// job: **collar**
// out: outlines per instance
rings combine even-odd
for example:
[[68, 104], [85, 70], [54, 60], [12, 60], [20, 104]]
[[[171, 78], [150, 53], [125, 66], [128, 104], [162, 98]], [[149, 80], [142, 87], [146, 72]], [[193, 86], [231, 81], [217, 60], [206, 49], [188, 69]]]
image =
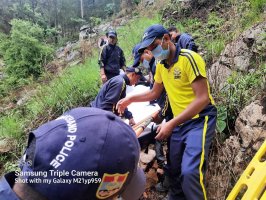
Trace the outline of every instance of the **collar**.
[[0, 180], [0, 199], [11, 200], [19, 200], [19, 199], [15, 193], [12, 189], [13, 185], [14, 185], [16, 176], [15, 177], [15, 172], [11, 172], [3, 176]]
[[108, 46], [111, 46], [109, 47], [113, 48], [117, 45], [116, 44], [112, 45], [114, 44], [108, 44]]
[[175, 44], [176, 43], [179, 41], [181, 34], [177, 36], [175, 40]]
[[[176, 50], [174, 56], [172, 60], [171, 65], [177, 62], [178, 60], [181, 49], [178, 44], [175, 44], [176, 48]], [[166, 63], [166, 60], [163, 60], [159, 63], [162, 64], [163, 64], [166, 69], [169, 69], [170, 67], [171, 66]]]
[[126, 85], [130, 85], [130, 81], [127, 75], [125, 74], [122, 75], [124, 80], [125, 80]]

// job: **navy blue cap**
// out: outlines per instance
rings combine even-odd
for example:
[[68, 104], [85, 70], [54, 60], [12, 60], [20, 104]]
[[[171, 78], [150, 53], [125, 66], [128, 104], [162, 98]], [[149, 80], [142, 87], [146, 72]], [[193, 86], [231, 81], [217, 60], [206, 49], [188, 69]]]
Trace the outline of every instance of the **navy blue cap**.
[[131, 66], [132, 67], [127, 67], [126, 70], [126, 72], [133, 72], [137, 74], [138, 75], [142, 75], [141, 69], [140, 68]]
[[108, 34], [108, 38], [109, 36], [116, 37], [117, 37], [117, 33], [116, 32], [112, 30], [113, 31], [108, 31], [107, 36]]
[[163, 27], [163, 26], [159, 24], [155, 24], [147, 28], [144, 33], [142, 40], [141, 45], [138, 50], [138, 52], [141, 52], [150, 45], [152, 44], [155, 39], [162, 36], [167, 33], [169, 33], [169, 31]]
[[[25, 162], [30, 159], [32, 163], [31, 167], [25, 164], [22, 168], [22, 172], [28, 171], [33, 172], [48, 172], [46, 178], [43, 175], [27, 176], [28, 182], [36, 177], [42, 179], [41, 183], [28, 183], [32, 188], [49, 199], [79, 200], [96, 199], [105, 199], [120, 194], [128, 196], [136, 196], [132, 198], [138, 199], [144, 189], [145, 182], [144, 173], [137, 168], [137, 164], [139, 159], [140, 148], [135, 133], [132, 128], [111, 112], [95, 108], [84, 108], [80, 107], [69, 111], [60, 117], [41, 126], [30, 134], [27, 149], [23, 157]], [[52, 174], [52, 172], [65, 173], [65, 175]], [[64, 180], [71, 180], [70, 184], [64, 183]], [[51, 180], [50, 184], [43, 179]], [[133, 182], [137, 191], [132, 191], [134, 188]], [[133, 194], [128, 195], [128, 191]]]
[[141, 45], [141, 43], [140, 43], [136, 45], [135, 45], [132, 50], [132, 53], [134, 57], [134, 62], [132, 66], [133, 67], [138, 67], [140, 63], [140, 59], [141, 55], [142, 54], [138, 53], [139, 48]]

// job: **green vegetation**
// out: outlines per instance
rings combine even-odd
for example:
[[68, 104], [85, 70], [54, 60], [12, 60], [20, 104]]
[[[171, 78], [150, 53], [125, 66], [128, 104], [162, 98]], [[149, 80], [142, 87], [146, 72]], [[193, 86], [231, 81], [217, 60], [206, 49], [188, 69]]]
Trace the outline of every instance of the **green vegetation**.
[[15, 19], [11, 21], [12, 28], [10, 38], [3, 42], [1, 46], [1, 52], [5, 61], [6, 65], [6, 72], [11, 76], [19, 78], [27, 78], [30, 76], [37, 78], [39, 77], [43, 70], [43, 66], [52, 58], [53, 48], [52, 48], [44, 43], [44, 30], [40, 27], [27, 21], [19, 20]]
[[266, 5], [266, 0], [247, 0], [249, 1], [244, 1], [244, 4], [240, 4], [238, 7], [239, 12], [243, 14], [243, 15], [240, 19], [241, 27], [245, 29], [249, 27], [259, 20], [260, 20]]
[[132, 48], [142, 40], [142, 36], [146, 28], [151, 25], [160, 23], [160, 16], [156, 15], [155, 16], [151, 18], [145, 17], [140, 17], [135, 20], [134, 20], [129, 23], [124, 27], [120, 29], [118, 29], [118, 40], [119, 45], [123, 50], [126, 58], [127, 64], [127, 65], [131, 65], [133, 63], [132, 52]]
[[[46, 72], [40, 78], [41, 83], [37, 83], [32, 80], [31, 84], [34, 84], [36, 89], [35, 95], [24, 105], [18, 107], [6, 113], [0, 115], [0, 138], [15, 138], [18, 142], [16, 147], [17, 155], [25, 143], [25, 133], [27, 133], [31, 130], [39, 126], [39, 125], [57, 117], [67, 110], [79, 106], [87, 106], [90, 101], [95, 97], [98, 91], [100, 83], [99, 78], [99, 71], [97, 62], [98, 54], [95, 49], [92, 57], [88, 58], [85, 64], [71, 67], [65, 69], [60, 76], [56, 77]], [[126, 56], [128, 65], [132, 63], [131, 52], [134, 45], [140, 41], [145, 28], [151, 24], [159, 23], [158, 17], [154, 19], [150, 19], [143, 17], [117, 30], [119, 40], [119, 44], [124, 51]], [[6, 155], [0, 156], [0, 159], [9, 160], [5, 166], [4, 166], [6, 170], [15, 166], [14, 163], [17, 158], [12, 155], [8, 154]], [[28, 79], [19, 79], [19, 81], [26, 80], [30, 80]], [[50, 82], [46, 85], [41, 82]], [[9, 88], [12, 90], [15, 88]]]
[[99, 85], [98, 76], [97, 59], [87, 60], [85, 64], [69, 68], [60, 76], [51, 81], [49, 85], [39, 87], [34, 97], [26, 105], [19, 107], [8, 113], [0, 118], [0, 123], [1, 127], [0, 133], [0, 137], [20, 137], [24, 131], [38, 126], [40, 122], [48, 121], [50, 119], [58, 116], [68, 109], [79, 106], [85, 106], [94, 98], [97, 93]]
[[44, 30], [39, 26], [28, 21], [14, 19], [11, 22], [12, 27], [10, 37], [3, 34], [0, 37], [0, 54], [3, 58], [5, 62], [5, 66], [4, 70], [7, 76], [5, 80], [0, 82], [0, 89], [1, 93], [0, 97], [4, 97], [11, 91], [22, 86], [32, 82], [32, 79], [36, 79], [40, 77], [44, 70], [43, 66], [52, 59], [52, 55], [54, 51], [53, 48], [45, 43]]
[[[266, 0], [242, 0], [240, 1], [234, 0], [228, 1], [218, 1], [215, 5], [220, 8], [228, 9], [229, 5], [232, 8], [225, 14], [219, 11], [215, 8], [202, 19], [203, 16], [199, 15], [200, 18], [194, 17], [190, 17], [192, 14], [197, 16], [197, 13], [189, 8], [182, 8], [181, 3], [176, 1], [172, 1], [168, 4], [167, 9], [164, 9], [162, 13], [164, 16], [173, 15], [165, 20], [164, 23], [167, 27], [175, 25], [181, 32], [188, 32], [194, 37], [196, 42], [204, 52], [203, 56], [206, 62], [208, 67], [215, 62], [227, 44], [237, 37], [245, 30], [257, 22], [263, 20], [263, 11], [266, 5]], [[252, 64], [252, 68], [257, 69], [253, 72], [235, 72], [229, 77], [227, 85], [222, 90], [216, 89], [214, 96], [217, 101], [216, 102], [218, 109], [217, 131], [229, 133], [229, 129], [234, 129], [234, 123], [239, 113], [250, 101], [255, 99], [262, 89], [263, 85], [265, 82], [265, 64], [262, 59], [257, 58]], [[256, 49], [261, 49], [260, 52], [262, 56], [265, 51], [265, 47], [261, 46]], [[179, 12], [174, 12], [176, 8]], [[225, 139], [227, 137], [220, 136]]]
[[[12, 110], [0, 114], [0, 139], [4, 137], [11, 138], [15, 138], [17, 142], [12, 153], [7, 153], [0, 156], [1, 163], [6, 163], [5, 168], [6, 170], [14, 167], [13, 161], [17, 159], [16, 155], [20, 152], [25, 142], [25, 133], [52, 119], [60, 115], [65, 111], [74, 107], [85, 106], [94, 98], [100, 85], [98, 63], [97, 65], [98, 53], [93, 49], [93, 55], [83, 64], [77, 66], [69, 67], [62, 71], [60, 75], [55, 77], [47, 72], [43, 73], [43, 66], [45, 59], [50, 57], [50, 47], [44, 43], [44, 36], [50, 38], [56, 34], [57, 29], [48, 27], [43, 36], [43, 29], [26, 21], [14, 20], [10, 39], [5, 35], [0, 35], [1, 54], [3, 55], [8, 69], [10, 69], [9, 76], [0, 82], [0, 98], [6, 96], [11, 92], [26, 84], [32, 85], [36, 90], [34, 95], [25, 105], [19, 106]], [[205, 60], [210, 64], [216, 60], [226, 45], [242, 31], [248, 27], [247, 22], [251, 24], [258, 20], [261, 20], [262, 9], [265, 5], [265, 0], [243, 0], [244, 4], [240, 4], [235, 0], [231, 0], [229, 5], [234, 5], [241, 13], [245, 17], [234, 20], [229, 19], [233, 16], [224, 15], [214, 10], [206, 15], [205, 21], [200, 18], [194, 17], [186, 17], [185, 15], [192, 11], [180, 11], [185, 17], [177, 19], [172, 18], [168, 19], [163, 23], [167, 27], [174, 24], [182, 32], [187, 32], [193, 35], [204, 53]], [[219, 113], [217, 127], [218, 132], [225, 132], [229, 121], [234, 121], [239, 112], [256, 94], [265, 79], [266, 65], [258, 61], [258, 63], [253, 63], [259, 66], [255, 72], [242, 74], [235, 72], [228, 80], [228, 85], [221, 91], [217, 91], [216, 96]], [[133, 63], [133, 59], [131, 53], [133, 46], [140, 42], [144, 30], [151, 24], [160, 23], [161, 17], [154, 10], [155, 15], [148, 17], [137, 17], [124, 26], [117, 30], [118, 34], [119, 45], [124, 51], [128, 66]], [[100, 23], [100, 18], [90, 18], [95, 25]], [[173, 1], [171, 5], [175, 8], [180, 8], [178, 1]], [[78, 17], [75, 17], [73, 24], [82, 23]], [[252, 12], [247, 11], [251, 5]], [[38, 76], [39, 78], [38, 82], [35, 81]], [[13, 48], [8, 51], [4, 52], [9, 48]], [[11, 96], [10, 102], [14, 101]], [[12, 162], [6, 162], [7, 159]], [[62, 24], [68, 23], [64, 21]]]
[[231, 123], [235, 121], [236, 117], [243, 108], [253, 100], [254, 101], [259, 94], [260, 96], [260, 91], [262, 91], [265, 84], [266, 76], [265, 77], [266, 71], [266, 64], [262, 63], [257, 69], [257, 70], [253, 72], [249, 72], [245, 74], [237, 72], [235, 72], [229, 77], [227, 81], [227, 85], [225, 87], [221, 92], [220, 90], [220, 97], [222, 104], [227, 106], [228, 119]]

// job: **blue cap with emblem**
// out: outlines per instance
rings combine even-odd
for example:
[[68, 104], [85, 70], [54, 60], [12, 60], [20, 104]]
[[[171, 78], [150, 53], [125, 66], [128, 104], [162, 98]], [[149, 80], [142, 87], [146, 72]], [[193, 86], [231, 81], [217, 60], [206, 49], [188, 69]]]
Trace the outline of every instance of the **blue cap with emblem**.
[[133, 72], [137, 74], [138, 75], [142, 75], [141, 69], [137, 67], [129, 66], [131, 67], [127, 67], [126, 69], [126, 72]]
[[107, 36], [110, 37], [117, 37], [117, 33], [113, 30], [109, 31], [108, 30]]
[[144, 33], [141, 44], [138, 50], [140, 53], [146, 48], [153, 43], [156, 38], [161, 37], [165, 34], [169, 33], [169, 31], [163, 27], [163, 26], [159, 24], [155, 24], [147, 28]]
[[140, 46], [141, 46], [140, 42], [139, 44], [135, 45], [132, 50], [132, 53], [134, 57], [134, 62], [132, 66], [133, 67], [138, 67], [140, 64], [140, 59], [141, 55], [138, 51]]
[[[33, 189], [49, 199], [79, 200], [96, 199], [104, 199], [111, 198], [119, 194], [126, 199], [130, 199], [135, 200], [139, 198], [145, 187], [145, 177], [143, 171], [137, 167], [139, 159], [140, 148], [134, 130], [111, 112], [101, 110], [96, 108], [77, 108], [69, 111], [60, 117], [41, 126], [37, 129], [30, 133], [27, 148], [23, 157], [25, 163], [32, 163], [32, 166], [26, 165], [22, 166], [22, 172], [28, 171], [33, 172], [48, 172], [47, 176], [39, 175], [24, 177], [28, 180], [29, 184]], [[41, 178], [41, 183], [30, 183], [35, 178]], [[46, 180], [51, 180], [50, 185]]]

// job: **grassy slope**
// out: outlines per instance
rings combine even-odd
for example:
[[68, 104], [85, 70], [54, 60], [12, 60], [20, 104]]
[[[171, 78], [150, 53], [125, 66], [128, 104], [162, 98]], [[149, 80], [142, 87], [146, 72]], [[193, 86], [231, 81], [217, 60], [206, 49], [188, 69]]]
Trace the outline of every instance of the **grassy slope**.
[[[36, 93], [25, 105], [18, 107], [2, 116], [0, 116], [0, 139], [7, 138], [11, 138], [15, 139], [11, 152], [2, 154], [0, 156], [0, 172], [2, 167], [6, 171], [16, 168], [16, 161], [19, 157], [20, 153], [24, 147], [25, 143], [26, 135], [29, 131], [50, 120], [55, 118], [60, 115], [65, 111], [72, 108], [80, 106], [86, 106], [96, 95], [98, 91], [100, 83], [99, 78], [99, 70], [97, 62], [98, 56], [97, 49], [95, 49], [92, 57], [88, 58], [85, 64], [66, 68], [59, 77], [53, 77], [48, 74], [44, 74], [44, 79], [53, 79], [47, 85], [34, 83], [36, 86]], [[125, 26], [118, 29], [119, 46], [124, 50], [128, 65], [132, 64], [133, 59], [131, 55], [131, 51], [133, 46], [140, 41], [142, 33], [147, 26], [158, 22], [159, 17], [150, 18], [144, 17], [136, 18]]]

